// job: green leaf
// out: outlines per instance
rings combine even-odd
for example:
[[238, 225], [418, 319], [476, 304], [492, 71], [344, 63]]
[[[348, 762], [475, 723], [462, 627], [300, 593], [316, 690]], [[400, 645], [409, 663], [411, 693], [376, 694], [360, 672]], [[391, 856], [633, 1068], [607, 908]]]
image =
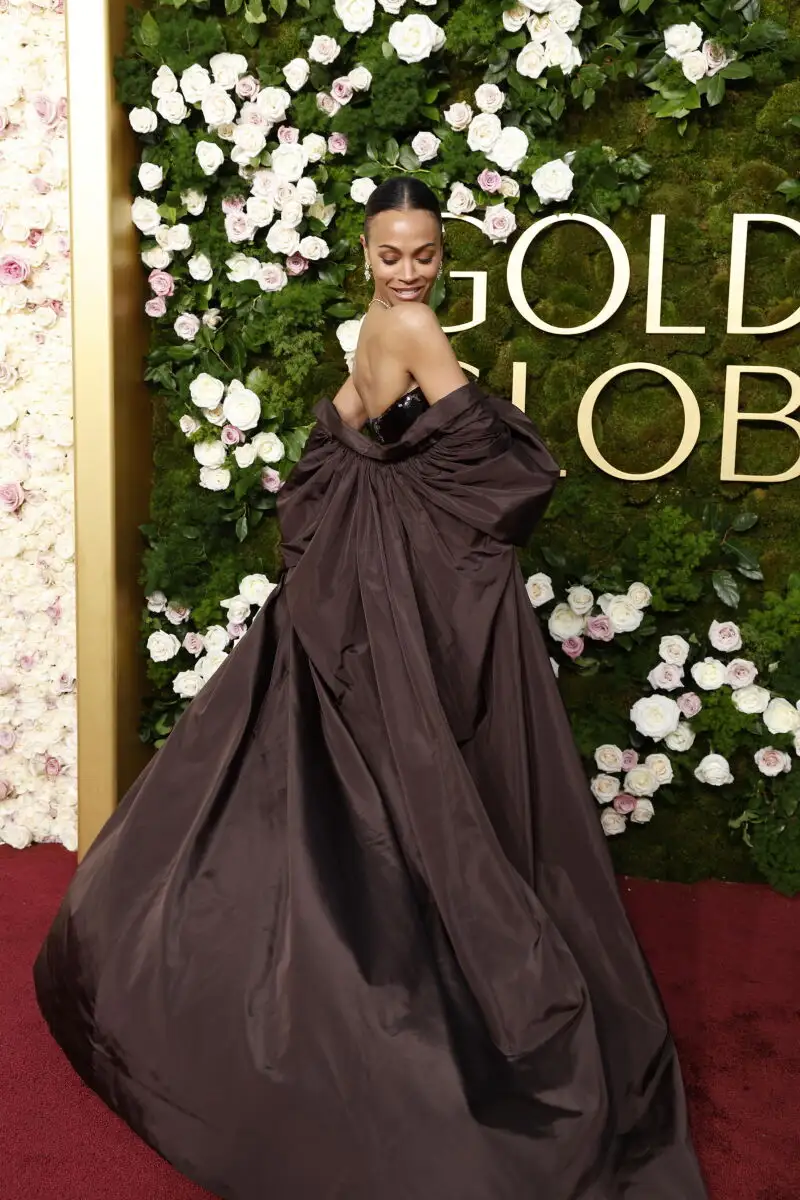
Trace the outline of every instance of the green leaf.
[[741, 512], [735, 517], [731, 524], [731, 528], [737, 532], [743, 532], [749, 530], [758, 522], [759, 518], [758, 514], [750, 512]]
[[289, 431], [280, 435], [286, 450], [286, 455], [289, 461], [295, 462], [299, 460], [301, 454], [309, 435], [311, 427], [300, 427]]
[[421, 164], [418, 157], [410, 147], [404, 146], [400, 152], [399, 159], [400, 165], [406, 170], [412, 172], [418, 170]]
[[725, 79], [742, 79], [752, 76], [752, 67], [747, 63], [740, 61], [735, 61], [722, 69], [719, 73]]
[[387, 140], [384, 150], [385, 156], [389, 164], [393, 166], [397, 163], [399, 156], [399, 145], [395, 138], [392, 137]]
[[143, 17], [139, 28], [141, 39], [143, 44], [149, 47], [154, 47], [158, 45], [160, 40], [160, 31], [157, 23], [151, 12], [147, 11]]
[[265, 23], [267, 18], [264, 13], [262, 0], [247, 0], [245, 8], [245, 18], [248, 23], [253, 24], [258, 24]]
[[237, 521], [235, 527], [236, 536], [239, 542], [242, 542], [247, 537], [248, 525], [246, 509], [242, 516]]
[[232, 15], [239, 11], [243, 4], [243, 0], [225, 0], [225, 10], [227, 14]]
[[706, 95], [709, 106], [715, 106], [721, 103], [724, 97], [726, 89], [725, 79], [719, 73], [709, 79], [706, 88]]
[[327, 315], [339, 318], [346, 319], [355, 316], [358, 311], [357, 307], [351, 301], [342, 301], [334, 304], [326, 310]]
[[717, 570], [712, 573], [712, 584], [715, 591], [723, 603], [730, 607], [737, 608], [740, 597], [738, 585], [733, 575], [728, 570]]
[[620, 10], [623, 14], [627, 14], [635, 10], [638, 5], [638, 0], [619, 0], [620, 6]]
[[280, 18], [284, 16], [287, 10], [288, 0], [270, 0], [270, 7], [277, 13]]

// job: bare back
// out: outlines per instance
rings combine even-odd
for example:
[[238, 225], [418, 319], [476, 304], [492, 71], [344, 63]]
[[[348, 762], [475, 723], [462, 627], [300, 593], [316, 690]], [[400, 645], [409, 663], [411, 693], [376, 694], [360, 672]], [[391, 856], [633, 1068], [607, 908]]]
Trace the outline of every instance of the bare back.
[[376, 307], [369, 309], [362, 322], [353, 364], [352, 379], [367, 414], [371, 419], [377, 417], [399, 398], [416, 386], [420, 387], [429, 403], [433, 404], [446, 393], [468, 382], [433, 311], [425, 304], [394, 305], [390, 310]]

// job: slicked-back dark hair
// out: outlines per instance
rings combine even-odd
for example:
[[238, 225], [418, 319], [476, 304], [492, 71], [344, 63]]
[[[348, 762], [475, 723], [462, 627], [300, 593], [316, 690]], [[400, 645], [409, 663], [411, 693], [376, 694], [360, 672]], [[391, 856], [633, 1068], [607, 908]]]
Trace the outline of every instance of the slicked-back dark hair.
[[442, 236], [444, 232], [440, 203], [432, 189], [421, 180], [409, 175], [403, 175], [385, 180], [375, 188], [368, 198], [365, 209], [364, 236], [369, 241], [369, 228], [373, 217], [382, 211], [415, 209], [428, 211], [435, 216]]

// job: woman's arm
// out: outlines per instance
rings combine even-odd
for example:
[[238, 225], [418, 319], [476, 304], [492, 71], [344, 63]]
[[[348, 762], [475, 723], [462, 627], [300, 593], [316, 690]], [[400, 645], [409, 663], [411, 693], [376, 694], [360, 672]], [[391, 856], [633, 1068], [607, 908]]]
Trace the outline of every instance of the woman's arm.
[[356, 429], [360, 430], [368, 418], [368, 414], [350, 376], [349, 376], [334, 398], [333, 403], [340, 415], [344, 423]]
[[470, 381], [463, 371], [435, 313], [425, 304], [412, 303], [394, 305], [385, 323], [386, 353], [394, 358], [399, 367], [414, 378], [431, 405]]

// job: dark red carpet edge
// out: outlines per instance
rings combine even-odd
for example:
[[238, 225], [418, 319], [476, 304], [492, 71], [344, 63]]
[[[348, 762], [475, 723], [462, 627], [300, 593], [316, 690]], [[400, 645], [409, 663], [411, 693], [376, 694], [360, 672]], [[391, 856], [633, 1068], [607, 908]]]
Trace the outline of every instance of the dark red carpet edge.
[[[800, 900], [790, 901], [760, 886], [707, 882], [692, 886], [621, 879], [620, 884], [628, 911], [662, 989], [680, 1051], [690, 1099], [694, 1135], [713, 1200], [798, 1200], [800, 1193]], [[34, 1003], [30, 966], [75, 867], [75, 857], [59, 846], [41, 845], [22, 851], [0, 848], [0, 1200], [202, 1200], [208, 1194], [185, 1180], [146, 1146], [81, 1083], [49, 1036]]]

